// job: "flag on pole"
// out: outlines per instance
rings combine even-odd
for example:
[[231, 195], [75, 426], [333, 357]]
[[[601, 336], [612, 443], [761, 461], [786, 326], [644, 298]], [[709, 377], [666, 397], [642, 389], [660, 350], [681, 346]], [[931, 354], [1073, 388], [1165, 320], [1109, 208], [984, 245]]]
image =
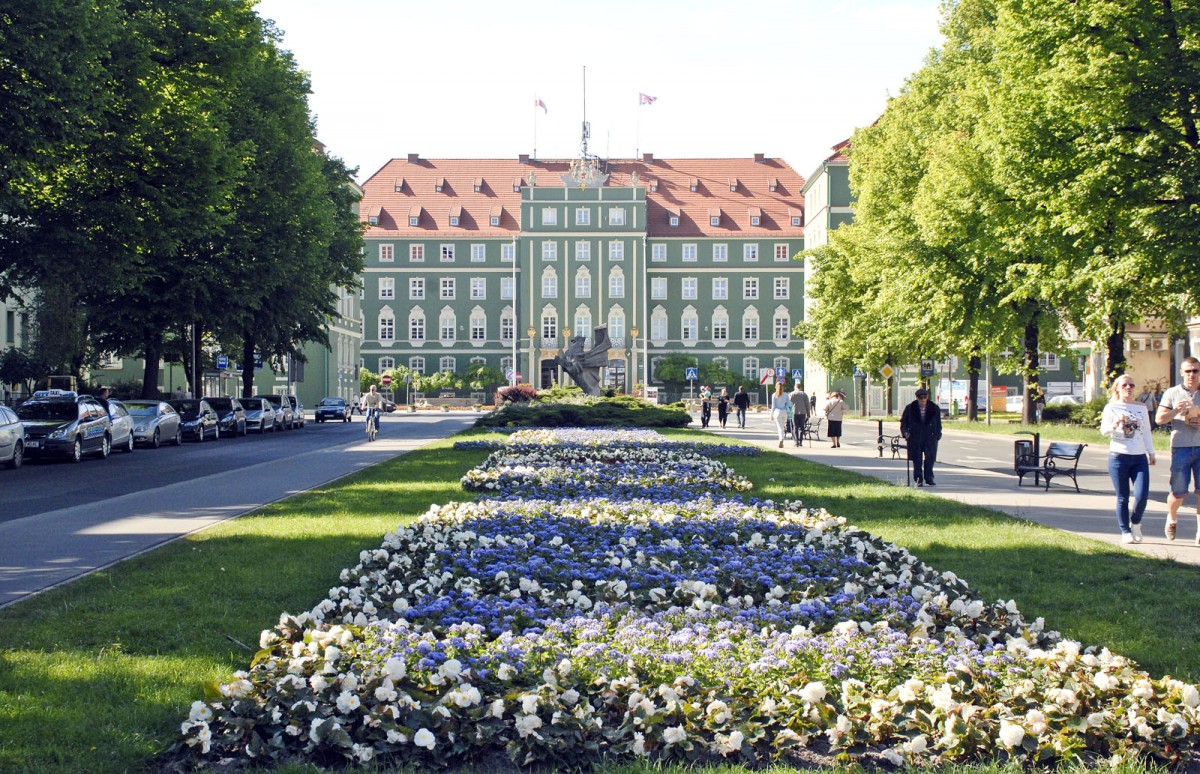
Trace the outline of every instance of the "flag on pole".
[[657, 97], [651, 96], [644, 93], [639, 93], [639, 105], [647, 105], [652, 104], [656, 101]]
[[545, 113], [549, 113], [547, 107], [543, 100], [536, 98], [535, 101], [535, 108], [541, 108]]

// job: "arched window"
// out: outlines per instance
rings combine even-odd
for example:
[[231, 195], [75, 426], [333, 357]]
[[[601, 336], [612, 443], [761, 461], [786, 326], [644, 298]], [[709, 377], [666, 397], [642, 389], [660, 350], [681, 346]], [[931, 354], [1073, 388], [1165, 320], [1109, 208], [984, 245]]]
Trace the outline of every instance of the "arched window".
[[451, 307], [447, 306], [442, 309], [439, 316], [439, 340], [443, 343], [451, 343], [455, 341], [456, 337], [456, 317], [455, 313]]

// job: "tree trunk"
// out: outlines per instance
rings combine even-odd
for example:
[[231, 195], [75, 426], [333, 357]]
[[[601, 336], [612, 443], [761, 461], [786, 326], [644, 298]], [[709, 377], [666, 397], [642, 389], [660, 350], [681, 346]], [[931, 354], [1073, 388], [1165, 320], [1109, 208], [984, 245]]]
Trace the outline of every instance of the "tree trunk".
[[1107, 390], [1113, 381], [1126, 371], [1126, 359], [1124, 350], [1125, 326], [1124, 322], [1114, 322], [1106, 341], [1106, 357], [1103, 387]]
[[255, 352], [255, 341], [246, 337], [243, 341], [243, 347], [241, 360], [242, 366], [241, 370], [242, 386], [242, 397], [252, 397], [254, 392]]
[[143, 348], [145, 359], [141, 397], [145, 399], [157, 399], [161, 397], [158, 388], [159, 365], [161, 358], [160, 343], [156, 341], [152, 342], [146, 342]]
[[1027, 424], [1037, 424], [1037, 406], [1042, 397], [1042, 391], [1039, 382], [1039, 335], [1038, 318], [1040, 313], [1035, 311], [1030, 321], [1024, 329], [1024, 351], [1023, 358], [1024, 390], [1024, 398], [1022, 410], [1022, 421]]
[[979, 355], [974, 354], [969, 358], [968, 372], [969, 376], [967, 418], [971, 422], [978, 421], [978, 403], [979, 379], [982, 360]]

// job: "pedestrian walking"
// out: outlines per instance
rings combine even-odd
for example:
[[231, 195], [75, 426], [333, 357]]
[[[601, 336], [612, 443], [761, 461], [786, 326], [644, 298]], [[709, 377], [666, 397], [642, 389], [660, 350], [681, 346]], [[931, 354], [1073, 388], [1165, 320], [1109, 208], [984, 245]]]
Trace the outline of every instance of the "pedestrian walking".
[[906, 442], [908, 460], [912, 463], [916, 485], [920, 487], [924, 485], [935, 486], [933, 467], [936, 461], [937, 449], [942, 433], [941, 411], [938, 406], [930, 403], [928, 390], [922, 387], [916, 390], [914, 401], [907, 405], [902, 413], [900, 425], [902, 435]]
[[827, 423], [828, 435], [831, 441], [831, 448], [841, 448], [842, 424], [844, 414], [849, 408], [844, 401], [844, 393], [835, 390], [829, 393], [823, 408]]
[[793, 390], [790, 394], [790, 400], [793, 407], [793, 436], [796, 447], [801, 447], [811, 408], [811, 404], [808, 394], [802, 389], [801, 382], [796, 381]]
[[[1159, 425], [1171, 424], [1171, 460], [1170, 493], [1168, 500], [1168, 519], [1165, 532], [1168, 540], [1175, 540], [1177, 531], [1178, 511], [1191, 486], [1200, 497], [1200, 405], [1196, 402], [1200, 391], [1200, 360], [1194, 357], [1185, 357], [1181, 364], [1182, 382], [1166, 390], [1160, 399], [1156, 417]], [[1200, 546], [1200, 525], [1195, 543]]]
[[722, 387], [717, 399], [718, 419], [721, 429], [725, 429], [729, 412], [730, 398], [727, 388]]
[[1153, 430], [1158, 426], [1154, 419], [1157, 410], [1158, 402], [1153, 384], [1147, 384], [1143, 386], [1142, 392], [1137, 397], [1137, 401], [1146, 407], [1148, 415], [1150, 418], [1150, 429]]
[[708, 428], [711, 418], [711, 402], [712, 394], [709, 387], [706, 385], [701, 388], [700, 396], [701, 404], [701, 428]]
[[734, 397], [733, 401], [736, 408], [736, 417], [739, 427], [744, 429], [746, 425], [746, 414], [751, 402], [750, 395], [746, 390], [744, 385], [740, 385]]
[[1111, 387], [1111, 396], [1102, 413], [1100, 433], [1110, 438], [1108, 468], [1116, 493], [1116, 516], [1122, 542], [1126, 544], [1142, 542], [1141, 522], [1149, 499], [1149, 465], [1156, 464], [1148, 410], [1145, 404], [1134, 396], [1135, 382], [1128, 374], [1116, 378]]
[[784, 391], [782, 379], [776, 383], [776, 390], [771, 399], [771, 416], [776, 425], [778, 438], [778, 448], [783, 448], [787, 422], [791, 409], [790, 398]]

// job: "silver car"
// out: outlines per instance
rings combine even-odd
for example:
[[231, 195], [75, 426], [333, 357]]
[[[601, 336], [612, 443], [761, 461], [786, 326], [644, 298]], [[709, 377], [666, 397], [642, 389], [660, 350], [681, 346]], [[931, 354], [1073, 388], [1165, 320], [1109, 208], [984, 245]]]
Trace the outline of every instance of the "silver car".
[[270, 402], [260, 397], [249, 397], [238, 399], [245, 411], [246, 417], [245, 421], [247, 432], [253, 431], [262, 434], [268, 431], [274, 432], [279, 423], [274, 409]]
[[182, 434], [179, 413], [167, 402], [154, 400], [131, 400], [122, 402], [133, 423], [133, 438], [135, 442], [157, 448], [163, 443], [170, 442], [177, 446], [182, 444]]
[[18, 468], [23, 464], [24, 456], [25, 428], [21, 421], [13, 411], [5, 406], [0, 405], [0, 461], [12, 469]]
[[134, 422], [126, 407], [120, 400], [109, 399], [106, 406], [112, 426], [112, 449], [116, 451], [133, 452], [135, 445]]
[[275, 395], [261, 395], [256, 397], [262, 398], [265, 402], [269, 402], [276, 412], [277, 429], [289, 430], [295, 427], [292, 406], [287, 396]]

